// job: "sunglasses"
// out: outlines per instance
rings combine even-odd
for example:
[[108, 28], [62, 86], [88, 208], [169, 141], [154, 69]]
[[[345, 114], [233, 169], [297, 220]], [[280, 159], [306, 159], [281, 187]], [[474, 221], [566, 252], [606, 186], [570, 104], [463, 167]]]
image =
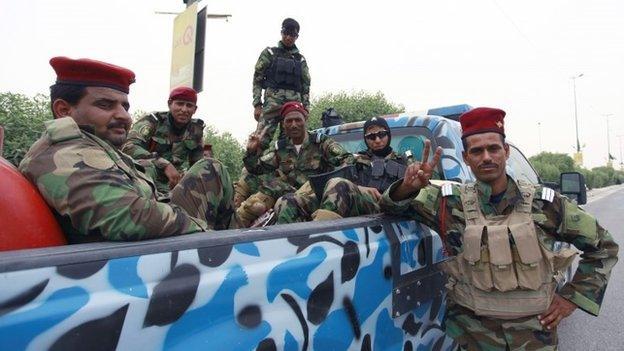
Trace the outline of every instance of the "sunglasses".
[[382, 139], [388, 136], [390, 132], [386, 131], [378, 131], [378, 132], [366, 134], [364, 137], [369, 140], [372, 141], [376, 140], [376, 138], [378, 138]]
[[293, 38], [298, 38], [298, 33], [290, 31], [282, 31], [282, 34], [286, 36], [289, 36]]

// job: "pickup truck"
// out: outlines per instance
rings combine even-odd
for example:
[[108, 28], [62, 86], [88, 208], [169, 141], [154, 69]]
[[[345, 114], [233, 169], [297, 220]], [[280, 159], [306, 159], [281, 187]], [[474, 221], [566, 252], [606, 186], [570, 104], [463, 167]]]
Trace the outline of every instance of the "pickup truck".
[[[141, 242], [105, 242], [0, 252], [0, 350], [68, 350], [81, 349], [104, 350], [354, 350], [450, 350], [456, 347], [441, 327], [445, 309], [444, 276], [437, 265], [445, 259], [440, 238], [436, 232], [416, 221], [382, 215], [372, 215], [330, 221], [271, 226], [262, 228], [201, 233]], [[456, 117], [470, 106], [460, 105], [419, 114], [401, 114], [385, 117], [392, 129], [392, 147], [400, 152], [411, 151], [414, 156], [420, 157], [425, 137], [444, 150], [438, 173], [442, 181], [466, 182], [474, 179], [472, 173], [462, 161], [460, 131]], [[363, 148], [362, 121], [322, 129], [353, 153]], [[539, 177], [519, 150], [512, 145], [507, 173], [537, 184]], [[566, 185], [583, 189], [582, 180], [566, 177]]]

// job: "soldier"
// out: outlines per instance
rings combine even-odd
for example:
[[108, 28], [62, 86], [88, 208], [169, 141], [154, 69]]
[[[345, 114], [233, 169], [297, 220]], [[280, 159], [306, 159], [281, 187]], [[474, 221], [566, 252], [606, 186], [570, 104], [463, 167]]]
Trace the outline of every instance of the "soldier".
[[[437, 149], [431, 162], [426, 161], [431, 142], [426, 141], [422, 163], [416, 163], [408, 167], [403, 180], [395, 182], [383, 195], [382, 209], [395, 214], [407, 214], [428, 225], [440, 233], [447, 251], [453, 257], [442, 266], [449, 275], [446, 323], [447, 332], [464, 350], [555, 350], [557, 346], [557, 325], [578, 307], [591, 314], [598, 315], [612, 268], [617, 261], [618, 247], [609, 233], [599, 225], [596, 220], [567, 198], [545, 187], [514, 180], [504, 172], [510, 148], [504, 141], [504, 111], [491, 108], [476, 108], [460, 116], [464, 148], [463, 157], [477, 178], [477, 183], [459, 185], [427, 186], [433, 171], [440, 159], [441, 149]], [[569, 242], [583, 252], [574, 278], [556, 293], [555, 288], [577, 252], [572, 249], [554, 250], [555, 241]]]
[[129, 85], [134, 82], [134, 73], [127, 69], [95, 60], [55, 57], [49, 60], [57, 75], [57, 81], [51, 88], [51, 107], [55, 119], [47, 122], [44, 134], [28, 151], [19, 168], [23, 175], [37, 187], [45, 200], [55, 213], [70, 243], [107, 240], [138, 240], [183, 234], [214, 229], [226, 229], [231, 215], [232, 186], [225, 168], [216, 160], [205, 159], [195, 163], [172, 191], [171, 204], [157, 202], [154, 182], [141, 171], [141, 167], [119, 149], [126, 141], [131, 122], [128, 99]]
[[129, 133], [127, 142], [121, 150], [136, 160], [150, 160], [156, 169], [155, 181], [160, 194], [167, 194], [180, 180], [184, 172], [203, 157], [203, 136], [204, 122], [200, 119], [191, 118], [197, 109], [197, 94], [193, 89], [186, 87], [177, 87], [170, 92], [168, 103], [169, 111], [157, 112], [147, 114], [134, 123]]
[[324, 135], [307, 132], [306, 125], [308, 112], [300, 102], [293, 101], [284, 104], [281, 110], [282, 119], [281, 124], [287, 137], [280, 140], [263, 153], [261, 141], [262, 137], [256, 133], [252, 134], [248, 143], [244, 163], [247, 170], [250, 174], [257, 175], [259, 180], [259, 191], [243, 202], [236, 212], [240, 226], [247, 226], [259, 215], [265, 211], [272, 208], [276, 199], [287, 193], [291, 193], [299, 190], [307, 194], [313, 191], [307, 182], [310, 175], [323, 173], [353, 162], [353, 156], [349, 153], [339, 144]]
[[[365, 122], [363, 128], [363, 137], [368, 149], [358, 152], [355, 156], [355, 170], [352, 174], [344, 175], [357, 186], [357, 190], [340, 178], [332, 178], [327, 182], [325, 195], [322, 199], [318, 208], [326, 214], [333, 213], [335, 218], [347, 217], [368, 214], [379, 213], [378, 203], [384, 190], [391, 184], [402, 177], [407, 166], [413, 160], [409, 157], [405, 157], [394, 152], [391, 146], [391, 132], [386, 120], [382, 118], [372, 117]], [[305, 213], [312, 213], [310, 208], [305, 209], [306, 204], [299, 196], [285, 195], [275, 204], [277, 223], [286, 223], [301, 222], [310, 218]], [[339, 192], [341, 188], [349, 190]]]
[[[253, 95], [254, 117], [258, 122], [257, 133], [263, 135], [261, 148], [266, 150], [279, 124], [280, 110], [283, 104], [288, 101], [300, 101], [307, 109], [309, 105], [310, 77], [307, 62], [295, 44], [298, 37], [300, 27], [298, 22], [291, 18], [286, 18], [282, 23], [281, 34], [282, 38], [276, 47], [267, 47], [261, 53], [255, 67], [253, 82]], [[264, 88], [264, 102], [260, 99]]]

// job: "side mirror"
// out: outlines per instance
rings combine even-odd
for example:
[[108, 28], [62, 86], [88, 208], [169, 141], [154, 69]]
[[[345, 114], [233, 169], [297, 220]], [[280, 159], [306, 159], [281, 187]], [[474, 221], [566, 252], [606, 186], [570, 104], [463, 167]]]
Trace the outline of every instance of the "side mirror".
[[577, 172], [565, 172], [560, 174], [560, 193], [567, 196], [572, 199], [577, 201], [579, 205], [587, 203], [587, 198], [585, 182], [584, 177], [581, 173]]

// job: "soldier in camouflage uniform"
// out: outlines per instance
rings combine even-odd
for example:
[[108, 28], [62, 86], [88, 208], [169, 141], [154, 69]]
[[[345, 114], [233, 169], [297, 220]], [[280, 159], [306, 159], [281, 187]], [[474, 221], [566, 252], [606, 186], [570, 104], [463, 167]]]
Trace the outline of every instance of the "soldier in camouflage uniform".
[[355, 171], [350, 179], [351, 185], [340, 178], [330, 179], [325, 186], [327, 190], [324, 197], [320, 203], [307, 199], [301, 194], [286, 194], [275, 204], [277, 223], [289, 223], [306, 221], [314, 211], [320, 209], [326, 213], [334, 213], [336, 218], [378, 213], [379, 209], [378, 203], [384, 190], [391, 184], [402, 177], [406, 168], [412, 161], [411, 157], [397, 154], [390, 145], [391, 141], [391, 132], [386, 120], [382, 118], [372, 117], [365, 122], [363, 128], [363, 137], [368, 148], [355, 154]]
[[248, 172], [258, 176], [259, 184], [259, 191], [247, 199], [236, 211], [240, 226], [247, 226], [259, 215], [273, 207], [275, 200], [285, 194], [300, 190], [313, 195], [311, 187], [307, 184], [309, 175], [323, 173], [353, 162], [353, 156], [340, 145], [333, 140], [323, 135], [307, 132], [306, 127], [307, 111], [300, 102], [288, 102], [282, 107], [281, 114], [284, 118], [281, 123], [287, 137], [278, 141], [266, 151], [261, 148], [261, 136], [253, 133], [247, 146], [247, 151], [243, 161]]
[[[453, 257], [442, 265], [449, 275], [448, 287], [448, 307], [445, 321], [447, 332], [465, 350], [555, 350], [557, 346], [557, 325], [577, 308], [598, 316], [612, 268], [617, 261], [618, 247], [609, 233], [598, 224], [595, 218], [585, 212], [572, 201], [548, 188], [514, 180], [504, 172], [510, 148], [504, 141], [503, 110], [477, 107], [461, 116], [464, 147], [464, 159], [478, 179], [476, 183], [461, 185], [448, 183], [441, 186], [426, 186], [440, 158], [441, 149], [436, 150], [432, 163], [423, 156], [423, 164], [417, 163], [407, 168], [404, 179], [393, 184], [383, 195], [381, 206], [385, 211], [395, 214], [407, 214], [440, 232], [446, 251]], [[562, 282], [562, 274], [574, 258], [576, 250], [570, 248], [554, 251], [556, 240], [570, 243], [583, 252], [578, 268], [571, 281], [555, 292], [556, 282]], [[430, 144], [428, 140], [423, 155], [429, 155]]]
[[151, 113], [144, 116], [134, 123], [129, 133], [127, 142], [121, 150], [136, 160], [147, 160], [151, 161], [156, 170], [155, 182], [160, 193], [166, 195], [180, 180], [184, 172], [203, 157], [203, 136], [204, 122], [200, 119], [191, 118], [196, 111], [197, 94], [193, 89], [186, 87], [178, 87], [171, 91], [168, 101], [169, 111]]
[[124, 68], [98, 61], [86, 59], [75, 60], [64, 57], [54, 57], [50, 62], [57, 75], [57, 81], [51, 88], [52, 109], [55, 119], [46, 123], [46, 129], [43, 135], [28, 151], [19, 168], [23, 175], [37, 187], [48, 205], [52, 208], [70, 243], [109, 240], [138, 240], [184, 234], [206, 230], [227, 228], [231, 216], [232, 186], [225, 168], [217, 160], [205, 159], [194, 164], [172, 191], [172, 199], [170, 204], [157, 201], [154, 183], [129, 156], [119, 151], [119, 147], [126, 141], [131, 119], [127, 111], [129, 105], [127, 97], [129, 86], [134, 80], [134, 73]]
[[[283, 21], [281, 32], [282, 39], [276, 47], [268, 47], [262, 51], [255, 66], [253, 81], [253, 96], [254, 116], [258, 123], [256, 132], [259, 134], [266, 129], [262, 134], [261, 147], [267, 149], [279, 124], [280, 110], [283, 104], [288, 101], [300, 101], [307, 109], [309, 105], [310, 77], [306, 60], [295, 44], [299, 34], [300, 24], [293, 19], [288, 18]], [[260, 99], [264, 88], [264, 102]]]

